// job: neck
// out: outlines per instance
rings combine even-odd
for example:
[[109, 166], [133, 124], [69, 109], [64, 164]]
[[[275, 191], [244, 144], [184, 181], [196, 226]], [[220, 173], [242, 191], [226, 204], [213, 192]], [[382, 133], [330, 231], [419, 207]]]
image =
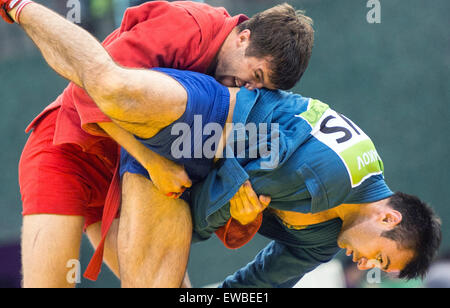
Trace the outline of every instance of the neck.
[[334, 209], [337, 215], [344, 223], [349, 222], [354, 220], [359, 216], [361, 215], [367, 210], [370, 203], [366, 203], [362, 204], [343, 204], [339, 206]]
[[236, 105], [236, 101], [237, 93], [241, 90], [238, 88], [228, 88], [230, 93], [229, 110], [228, 115], [225, 126], [222, 132], [222, 138], [221, 138], [216, 151], [215, 161], [216, 161], [221, 158], [222, 158], [223, 151], [227, 141], [227, 139], [232, 131], [233, 126], [229, 124], [233, 123], [234, 110]]
[[368, 215], [369, 211], [371, 211], [373, 203], [367, 203], [363, 204], [342, 204], [334, 208], [314, 214], [310, 213], [305, 214], [296, 212], [288, 211], [283, 211], [275, 209], [270, 209], [287, 224], [293, 227], [305, 227], [309, 225], [312, 225], [338, 218], [342, 220], [344, 224], [348, 225], [353, 223], [356, 220], [363, 215]]
[[237, 28], [234, 28], [227, 37], [224, 41], [219, 49], [219, 50], [209, 66], [207, 70], [207, 74], [213, 76], [214, 76], [217, 68], [218, 64], [220, 58], [223, 58], [223, 55], [227, 53], [230, 49], [230, 44], [231, 44], [233, 40], [235, 40], [237, 33], [238, 33]]

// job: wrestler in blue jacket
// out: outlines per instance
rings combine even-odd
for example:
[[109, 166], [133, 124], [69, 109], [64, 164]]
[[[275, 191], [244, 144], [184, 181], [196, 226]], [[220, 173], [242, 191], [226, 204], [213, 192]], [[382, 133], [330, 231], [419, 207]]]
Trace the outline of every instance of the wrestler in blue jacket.
[[[196, 239], [207, 239], [213, 231], [225, 223], [230, 216], [228, 202], [248, 178], [257, 193], [272, 196], [271, 208], [302, 213], [317, 213], [337, 206], [344, 203], [368, 203], [388, 198], [393, 194], [384, 181], [382, 162], [369, 137], [358, 127], [344, 116], [337, 113], [320, 101], [281, 91], [256, 90], [251, 92], [243, 88], [238, 94], [239, 101], [244, 100], [251, 104], [237, 104], [233, 123], [270, 123], [274, 122], [279, 124], [279, 163], [270, 168], [270, 164], [264, 163], [268, 158], [255, 159], [228, 157], [221, 162], [221, 166], [213, 170], [204, 182], [195, 186], [192, 201]], [[270, 211], [266, 211], [260, 233], [274, 241], [258, 254], [253, 262], [224, 281], [223, 287], [290, 287], [296, 284], [303, 275], [322, 263], [330, 261], [339, 250], [337, 238], [341, 229], [342, 220], [336, 219], [299, 230], [289, 228], [275, 215]]]
[[[263, 220], [259, 233], [274, 240], [257, 255], [253, 261], [223, 282], [222, 287], [292, 287], [307, 273], [323, 263], [330, 261], [341, 248], [345, 248], [348, 255], [352, 254], [359, 267], [365, 269], [376, 266], [383, 270], [400, 272], [400, 276], [411, 278], [428, 266], [420, 260], [420, 243], [436, 243], [440, 240], [432, 238], [439, 228], [431, 209], [415, 197], [392, 192], [384, 181], [382, 160], [370, 138], [352, 121], [320, 101], [284, 91], [255, 90], [251, 91], [243, 88], [237, 93], [232, 130], [224, 151], [224, 158], [213, 164], [213, 157], [185, 158], [175, 158], [171, 145], [179, 138], [173, 135], [173, 128], [177, 123], [185, 121], [193, 129], [195, 115], [200, 115], [206, 120], [203, 125], [216, 121], [223, 129], [228, 96], [222, 85], [197, 73], [159, 69], [181, 83], [188, 93], [188, 106], [182, 118], [148, 140], [141, 140], [148, 148], [169, 159], [183, 163], [189, 176], [193, 178], [194, 187], [182, 196], [190, 203], [194, 225], [194, 241], [207, 240], [216, 230], [224, 226], [231, 217], [229, 201], [233, 198], [245, 181], [249, 180], [257, 194], [268, 195], [272, 199], [269, 209], [264, 212]], [[390, 230], [401, 223], [408, 224], [407, 233], [414, 238], [398, 242], [399, 236], [378, 234], [368, 238], [361, 237], [369, 230], [365, 224], [352, 239], [342, 240], [345, 221], [338, 215], [322, 222], [301, 226], [291, 225], [279, 215], [280, 211], [307, 214], [321, 213], [347, 205], [363, 209], [362, 205], [382, 203]], [[123, 150], [121, 161], [121, 172], [138, 173], [148, 177], [148, 172]], [[352, 243], [358, 240], [378, 244], [378, 250], [364, 253]], [[203, 135], [195, 142], [193, 133], [190, 144], [194, 146], [186, 152], [193, 154], [209, 140]], [[415, 210], [413, 214], [394, 209], [394, 202]], [[389, 244], [389, 236], [395, 247], [387, 252], [383, 248]], [[437, 245], [431, 244], [425, 249], [434, 250]]]

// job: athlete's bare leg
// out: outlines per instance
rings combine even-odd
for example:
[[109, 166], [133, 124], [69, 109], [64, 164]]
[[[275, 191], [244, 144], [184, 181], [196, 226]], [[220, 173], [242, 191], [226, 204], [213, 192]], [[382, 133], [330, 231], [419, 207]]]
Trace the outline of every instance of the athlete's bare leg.
[[192, 286], [187, 270], [186, 273], [182, 283], [181, 288], [192, 288]]
[[182, 200], [176, 200], [168, 198], [162, 194], [153, 186], [152, 182], [140, 175], [125, 173], [122, 179], [122, 204], [118, 238], [118, 252], [121, 278], [123, 287], [180, 287], [184, 278], [188, 261], [192, 229], [192, 224], [189, 206]]
[[[107, 235], [104, 250], [103, 260], [106, 264], [116, 276], [120, 279], [119, 271], [118, 252], [117, 246], [119, 223], [119, 219], [113, 220], [113, 222]], [[101, 230], [101, 222], [99, 222], [89, 226], [86, 230], [86, 234], [95, 250], [102, 239]]]
[[84, 218], [79, 216], [49, 215], [40, 214], [42, 215], [34, 215], [24, 216], [23, 220], [22, 241], [23, 288], [65, 288], [74, 287], [74, 283], [70, 283], [67, 278], [70, 268], [67, 267], [71, 260], [78, 260], [84, 222]]
[[[119, 272], [119, 266], [117, 250], [118, 231], [119, 223], [119, 219], [116, 219], [111, 226], [107, 236], [105, 246], [103, 259], [104, 261], [114, 274], [120, 279]], [[87, 228], [86, 233], [95, 250], [101, 240], [101, 222], [93, 224]], [[182, 283], [181, 288], [193, 288], [191, 283], [187, 271]]]

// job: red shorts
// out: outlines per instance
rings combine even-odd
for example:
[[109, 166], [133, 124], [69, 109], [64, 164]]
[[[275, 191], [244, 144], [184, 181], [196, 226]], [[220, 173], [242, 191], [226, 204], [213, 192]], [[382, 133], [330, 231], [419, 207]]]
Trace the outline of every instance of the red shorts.
[[23, 151], [19, 165], [19, 179], [23, 208], [23, 215], [42, 214], [49, 214], [83, 216], [85, 220], [85, 227], [102, 220], [102, 216], [105, 200], [112, 177], [114, 169], [112, 165], [105, 162], [96, 155], [85, 152], [76, 144], [53, 145], [53, 138], [56, 120], [59, 109], [55, 109], [45, 116], [36, 126], [31, 134]]

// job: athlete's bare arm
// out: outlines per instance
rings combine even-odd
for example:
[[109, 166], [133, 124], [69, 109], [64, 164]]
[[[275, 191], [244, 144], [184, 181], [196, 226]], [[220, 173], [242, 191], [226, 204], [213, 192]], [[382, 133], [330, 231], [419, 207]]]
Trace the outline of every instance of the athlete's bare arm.
[[192, 183], [183, 166], [177, 164], [155, 153], [147, 148], [130, 133], [112, 122], [97, 124], [110, 136], [126, 150], [147, 170], [154, 185], [159, 190], [166, 195], [170, 193], [180, 193], [184, 190], [182, 189], [191, 187]]
[[[84, 88], [102, 111], [115, 122], [126, 130], [139, 137], [147, 139], [152, 137], [162, 128], [167, 126], [179, 118], [185, 111], [187, 99], [187, 94], [184, 88], [174, 79], [164, 74], [153, 71], [141, 69], [128, 69], [117, 65], [100, 43], [86, 31], [66, 20], [54, 12], [36, 3], [32, 3], [24, 8], [20, 16], [20, 24], [37, 46], [50, 66], [58, 73], [65, 78]], [[9, 15], [15, 16], [14, 9]]]
[[[57, 14], [41, 5], [33, 3], [24, 8], [20, 16], [20, 23], [26, 32], [39, 48], [49, 65], [59, 74], [84, 88], [103, 112], [122, 128], [136, 136], [147, 139], [152, 137], [162, 128], [167, 126], [179, 118], [185, 111], [187, 100], [187, 94], [184, 88], [174, 79], [164, 74], [148, 70], [132, 69], [124, 68], [116, 64], [100, 43], [86, 31], [66, 20]], [[145, 167], [149, 166], [147, 158], [160, 159], [161, 163], [153, 166], [164, 165], [168, 166], [168, 162], [156, 155], [151, 153], [130, 135], [111, 124], [101, 123], [101, 127], [123, 146]], [[230, 88], [230, 110], [227, 123], [231, 123], [236, 96], [239, 89]], [[177, 183], [170, 183], [178, 186], [182, 183], [186, 186], [187, 179], [181, 174]], [[233, 216], [238, 217], [240, 212], [236, 210]], [[10, 14], [13, 18], [15, 14], [13, 9]], [[158, 172], [153, 170], [154, 175]]]

